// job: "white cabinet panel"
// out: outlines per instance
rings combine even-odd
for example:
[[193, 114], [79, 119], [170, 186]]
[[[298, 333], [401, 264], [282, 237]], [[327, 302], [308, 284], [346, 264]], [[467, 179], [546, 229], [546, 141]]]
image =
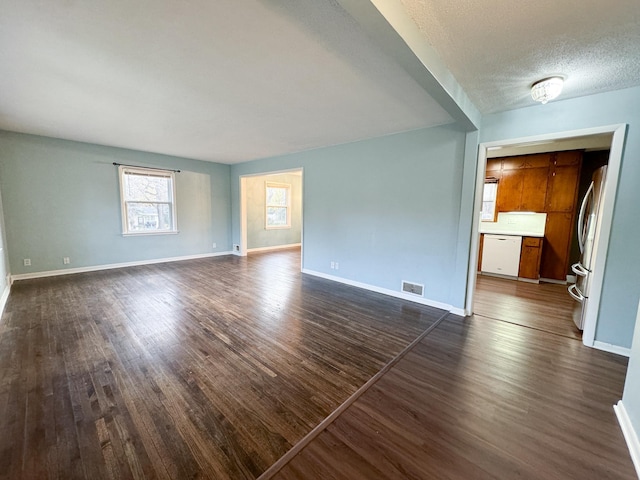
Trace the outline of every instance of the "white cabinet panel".
[[518, 277], [522, 237], [518, 236], [504, 235], [491, 235], [485, 234], [484, 239], [482, 259], [482, 272], [493, 273], [497, 274]]

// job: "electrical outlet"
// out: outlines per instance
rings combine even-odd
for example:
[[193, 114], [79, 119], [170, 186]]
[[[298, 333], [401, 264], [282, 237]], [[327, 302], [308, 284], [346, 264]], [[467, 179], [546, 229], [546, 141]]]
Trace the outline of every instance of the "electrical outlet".
[[63, 257], [63, 264], [67, 265], [70, 264], [70, 257]]
[[31, 266], [31, 260], [30, 258], [26, 258], [23, 260], [24, 266]]
[[330, 262], [330, 267], [331, 269], [335, 269], [335, 262], [333, 261]]
[[215, 248], [213, 249], [217, 248], [217, 243], [214, 242], [212, 245], [212, 248]]
[[335, 262], [335, 269], [338, 270], [339, 268], [339, 263], [337, 262]]

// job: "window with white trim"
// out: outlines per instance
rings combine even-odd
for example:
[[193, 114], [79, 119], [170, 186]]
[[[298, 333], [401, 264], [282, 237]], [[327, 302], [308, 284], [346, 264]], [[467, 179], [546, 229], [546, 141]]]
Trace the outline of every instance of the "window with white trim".
[[265, 216], [266, 220], [265, 225], [265, 229], [282, 229], [291, 227], [290, 208], [290, 195], [291, 187], [289, 184], [285, 184], [266, 182], [266, 199]]
[[175, 172], [166, 170], [146, 169], [121, 166], [119, 168], [123, 235], [155, 234], [166, 233], [177, 233], [175, 194]]
[[494, 222], [495, 220], [496, 201], [497, 197], [498, 181], [494, 179], [486, 179], [484, 184], [482, 209], [481, 216], [481, 220], [484, 221]]

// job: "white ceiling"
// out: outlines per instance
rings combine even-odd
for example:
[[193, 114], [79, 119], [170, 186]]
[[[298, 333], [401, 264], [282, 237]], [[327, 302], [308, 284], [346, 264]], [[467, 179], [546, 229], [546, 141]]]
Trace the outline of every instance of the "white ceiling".
[[406, 53], [388, 47], [390, 35], [383, 34], [371, 14], [359, 14], [374, 4], [382, 10], [399, 7], [419, 34], [425, 47], [433, 50], [479, 110], [485, 113], [532, 104], [527, 90], [533, 80], [557, 73], [567, 76], [564, 98], [640, 84], [640, 10], [637, 0], [596, 1], [592, 0], [517, 2], [510, 0], [471, 0], [444, 2], [437, 0], [207, 0], [112, 0], [100, 2], [77, 0], [0, 0], [0, 129], [141, 150], [224, 163], [233, 163], [449, 123], [460, 116], [418, 71], [407, 67], [406, 52], [423, 61], [414, 39], [402, 45]]
[[451, 117], [391, 58], [382, 53], [350, 16], [332, 1], [306, 0], [135, 0], [84, 1], [80, 0], [0, 0], [0, 129], [162, 153], [204, 160], [232, 163], [347, 142], [452, 122]]

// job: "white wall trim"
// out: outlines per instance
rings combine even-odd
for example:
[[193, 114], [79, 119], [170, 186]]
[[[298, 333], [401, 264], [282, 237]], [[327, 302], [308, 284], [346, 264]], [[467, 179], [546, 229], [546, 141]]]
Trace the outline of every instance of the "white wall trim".
[[302, 272], [303, 273], [352, 286], [402, 299], [448, 311], [456, 314], [461, 314], [462, 310], [456, 308], [454, 312], [454, 308], [451, 305], [417, 296], [372, 285], [320, 272], [307, 269], [303, 269]]
[[8, 299], [9, 297], [11, 286], [11, 282], [7, 282], [5, 288], [0, 297], [0, 318], [4, 312], [5, 307]]
[[55, 276], [106, 270], [112, 269], [146, 265], [179, 261], [230, 255], [234, 252], [228, 251], [223, 252], [216, 252], [201, 254], [145, 260], [119, 263], [113, 264], [107, 264], [66, 269], [11, 275], [11, 283], [18, 280], [22, 280]]
[[261, 252], [278, 250], [299, 247], [301, 247], [301, 243], [294, 243], [292, 244], [287, 244], [272, 246], [263, 247], [259, 247], [247, 249], [248, 254], [249, 253], [254, 252]]
[[638, 476], [640, 479], [640, 443], [638, 436], [628, 415], [622, 400], [620, 400], [617, 405], [613, 406], [615, 412], [628, 447], [630, 455]]
[[620, 355], [627, 357], [630, 357], [631, 349], [599, 341], [595, 341], [592, 346], [596, 349]]

